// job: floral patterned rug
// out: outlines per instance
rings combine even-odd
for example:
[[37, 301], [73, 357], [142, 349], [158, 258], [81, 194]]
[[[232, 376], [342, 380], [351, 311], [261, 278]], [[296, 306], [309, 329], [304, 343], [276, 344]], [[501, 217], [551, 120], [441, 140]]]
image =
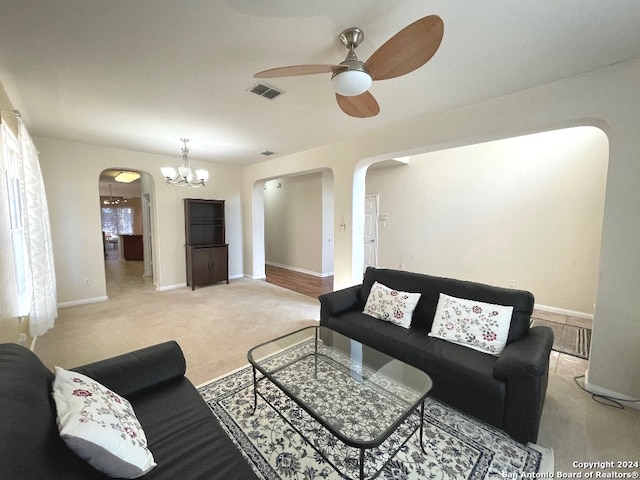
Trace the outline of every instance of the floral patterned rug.
[[[299, 480], [359, 478], [359, 451], [340, 442], [268, 380], [259, 381], [259, 395], [256, 412], [252, 414], [254, 401], [252, 368], [248, 366], [202, 385], [198, 390], [220, 422], [261, 478], [270, 479]], [[409, 436], [419, 422], [419, 414], [412, 415], [379, 447], [365, 451], [365, 476], [386, 479], [494, 479], [520, 478], [553, 471], [553, 451], [536, 445], [524, 445], [516, 442], [502, 432], [471, 418], [456, 410], [432, 398], [427, 398], [425, 405], [424, 444], [426, 454], [420, 449], [418, 432]]]

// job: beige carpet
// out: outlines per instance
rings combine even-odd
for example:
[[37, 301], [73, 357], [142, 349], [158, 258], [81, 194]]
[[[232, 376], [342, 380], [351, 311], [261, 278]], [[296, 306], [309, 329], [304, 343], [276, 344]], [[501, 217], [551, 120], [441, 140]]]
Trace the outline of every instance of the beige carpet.
[[296, 329], [315, 324], [319, 319], [319, 302], [315, 299], [260, 281], [241, 279], [193, 291], [189, 287], [161, 292], [155, 290], [152, 285], [112, 291], [108, 301], [60, 309], [56, 327], [37, 341], [36, 352], [49, 367], [56, 365], [68, 368], [174, 338], [181, 346], [187, 361], [187, 375], [195, 385], [247, 364], [246, 352], [253, 346]]

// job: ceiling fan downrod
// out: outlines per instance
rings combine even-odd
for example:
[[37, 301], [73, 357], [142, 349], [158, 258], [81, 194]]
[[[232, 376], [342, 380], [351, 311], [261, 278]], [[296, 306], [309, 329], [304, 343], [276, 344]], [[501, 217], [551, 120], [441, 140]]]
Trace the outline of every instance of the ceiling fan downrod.
[[348, 70], [336, 72], [332, 75], [332, 79], [336, 76], [347, 71], [356, 71], [363, 72], [370, 76], [370, 75], [363, 62], [358, 59], [355, 50], [364, 39], [364, 31], [356, 27], [352, 27], [344, 30], [339, 36], [339, 38], [342, 43], [349, 51], [344, 61], [339, 64], [349, 66]]

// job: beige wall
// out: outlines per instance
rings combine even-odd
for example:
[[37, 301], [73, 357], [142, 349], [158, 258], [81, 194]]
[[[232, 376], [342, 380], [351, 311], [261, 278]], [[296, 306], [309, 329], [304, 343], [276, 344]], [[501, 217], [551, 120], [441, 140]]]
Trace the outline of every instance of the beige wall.
[[265, 225], [265, 258], [267, 263], [271, 263], [318, 275], [322, 272], [322, 173], [276, 179], [266, 182], [264, 191]]
[[608, 140], [602, 131], [593, 127], [578, 127], [508, 139], [413, 156], [407, 166], [368, 170], [366, 180], [367, 193], [380, 193], [380, 215], [387, 215], [387, 221], [379, 223], [379, 267], [397, 268], [529, 290], [534, 293], [538, 305], [589, 316], [593, 314], [598, 275], [608, 152]]
[[331, 275], [333, 270], [333, 252], [332, 247], [333, 227], [332, 182], [327, 173], [318, 172], [305, 175], [278, 178], [265, 183], [264, 194], [265, 242], [265, 262], [318, 276]]
[[[190, 160], [194, 168], [207, 168], [211, 174], [207, 186], [199, 189], [190, 189], [166, 186], [159, 167], [179, 164], [180, 156], [168, 157], [35, 137], [34, 141], [40, 153], [40, 159], [50, 211], [59, 303], [65, 305], [106, 299], [106, 288], [102, 246], [98, 180], [101, 172], [108, 168], [132, 169], [148, 173], [151, 183], [143, 189], [151, 194], [154, 282], [158, 289], [176, 288], [186, 285], [183, 197], [226, 199], [226, 239], [229, 244], [229, 270], [232, 277], [242, 276], [241, 183], [241, 168]], [[83, 286], [84, 279], [90, 280], [90, 286]]]

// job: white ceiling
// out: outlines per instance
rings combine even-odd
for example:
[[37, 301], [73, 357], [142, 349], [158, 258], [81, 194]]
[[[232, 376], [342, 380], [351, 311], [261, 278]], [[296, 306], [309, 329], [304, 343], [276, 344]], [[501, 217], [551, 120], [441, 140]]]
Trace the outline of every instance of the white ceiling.
[[[482, 101], [640, 57], [640, 0], [460, 0], [438, 1], [416, 0], [134, 0], [0, 0], [0, 80], [33, 135], [180, 157], [181, 137], [188, 137], [192, 159], [240, 165], [249, 165], [267, 159], [257, 153], [265, 149], [276, 152], [275, 158], [322, 145], [410, 118]], [[437, 13], [445, 22], [445, 35], [439, 51], [424, 67], [403, 77], [374, 83], [371, 89], [382, 109], [372, 120], [347, 117], [336, 105], [328, 74], [268, 80], [269, 84], [286, 92], [272, 102], [248, 92], [256, 72], [273, 67], [311, 63], [340, 63], [347, 53], [336, 36], [345, 28], [356, 25], [365, 31], [365, 39], [356, 52], [363, 61], [397, 31], [421, 17]]]

